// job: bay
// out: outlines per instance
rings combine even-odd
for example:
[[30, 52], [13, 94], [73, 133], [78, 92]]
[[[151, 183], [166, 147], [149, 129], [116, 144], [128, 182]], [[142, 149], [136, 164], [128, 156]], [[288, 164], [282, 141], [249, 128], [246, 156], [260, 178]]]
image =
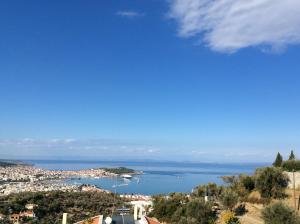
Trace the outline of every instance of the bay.
[[136, 175], [130, 180], [119, 178], [102, 178], [100, 179], [86, 178], [74, 180], [69, 180], [69, 183], [76, 184], [91, 184], [110, 191], [123, 194], [142, 194], [147, 195], [164, 194], [168, 194], [172, 192], [191, 192], [194, 187], [201, 184], [206, 184], [210, 182], [216, 183], [220, 185], [224, 184], [221, 179], [221, 176], [241, 174], [252, 174], [256, 168], [268, 165], [270, 165], [265, 163], [248, 163], [239, 164], [204, 163], [181, 162], [159, 161], [73, 161], [51, 160], [36, 160], [32, 161], [27, 161], [38, 167], [51, 170], [78, 170], [105, 167], [128, 167], [139, 171], [143, 171], [144, 173], [140, 175]]

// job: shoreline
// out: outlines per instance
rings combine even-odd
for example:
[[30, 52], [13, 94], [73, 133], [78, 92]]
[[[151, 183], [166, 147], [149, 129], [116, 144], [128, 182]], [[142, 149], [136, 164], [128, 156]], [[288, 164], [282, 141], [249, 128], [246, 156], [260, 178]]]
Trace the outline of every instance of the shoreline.
[[[78, 185], [70, 182], [74, 179], [94, 179], [109, 178], [120, 177], [123, 175], [138, 175], [142, 173], [142, 172], [137, 171], [123, 167], [113, 168], [96, 168], [79, 170], [75, 171], [69, 170], [52, 170], [39, 168], [33, 165], [23, 164], [16, 164], [12, 166], [6, 166], [0, 167], [0, 195], [8, 195], [14, 193], [27, 192], [56, 191], [58, 190], [67, 191], [87, 191], [112, 192], [107, 189], [100, 188], [95, 185], [82, 184]], [[115, 173], [119, 171], [121, 173]]]

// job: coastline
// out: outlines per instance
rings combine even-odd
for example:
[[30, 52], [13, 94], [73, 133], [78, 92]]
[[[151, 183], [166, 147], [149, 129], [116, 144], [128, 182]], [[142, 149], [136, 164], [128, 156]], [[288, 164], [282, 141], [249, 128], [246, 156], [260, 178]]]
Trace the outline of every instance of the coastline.
[[[13, 165], [0, 167], [0, 195], [8, 195], [14, 193], [26, 192], [55, 191], [59, 190], [62, 191], [92, 191], [105, 192], [109, 193], [109, 190], [100, 188], [95, 185], [85, 184], [73, 184], [70, 180], [74, 179], [78, 179], [85, 178], [92, 179], [109, 178], [120, 177], [125, 174], [128, 175], [136, 175], [141, 173], [133, 170], [122, 167], [123, 168], [114, 168], [114, 170], [106, 168], [95, 168], [75, 171], [71, 170], [51, 170], [38, 168], [33, 165], [23, 164], [15, 164]], [[116, 172], [120, 170], [120, 173], [116, 173]], [[108, 172], [111, 171], [116, 171], [114, 172]], [[125, 172], [128, 170], [129, 172]]]

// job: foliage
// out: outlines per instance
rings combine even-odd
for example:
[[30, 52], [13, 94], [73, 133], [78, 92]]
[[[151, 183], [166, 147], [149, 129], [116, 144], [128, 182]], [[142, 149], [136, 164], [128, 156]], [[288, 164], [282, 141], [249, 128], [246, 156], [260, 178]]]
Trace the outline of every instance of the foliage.
[[232, 210], [237, 203], [239, 198], [237, 193], [230, 189], [226, 189], [221, 195], [221, 201], [223, 205], [226, 209]]
[[201, 224], [207, 224], [210, 222], [208, 221], [213, 219], [215, 215], [211, 208], [212, 208], [212, 205], [209, 203], [205, 203], [203, 199], [195, 198], [197, 199], [192, 199], [187, 205], [186, 212], [187, 218], [189, 218], [197, 221], [194, 223]]
[[189, 199], [186, 195], [177, 193], [173, 193], [166, 197], [161, 195], [154, 197], [153, 209], [149, 216], [153, 216], [164, 222], [176, 224], [180, 223], [181, 224], [207, 224], [211, 223], [211, 221], [215, 219], [215, 214], [212, 210], [212, 204], [204, 202], [203, 198], [198, 198], [195, 196]]
[[226, 211], [221, 214], [221, 219], [223, 223], [228, 224], [240, 224], [240, 222], [238, 218], [237, 218], [233, 212], [229, 211]]
[[291, 172], [296, 171], [300, 171], [300, 160], [286, 160], [288, 161], [284, 161], [282, 166], [284, 170]]
[[243, 203], [239, 204], [234, 210], [234, 213], [237, 215], [243, 215], [247, 212], [245, 203]]
[[[153, 202], [154, 204], [153, 209], [150, 215], [159, 219], [162, 221], [171, 222], [174, 215], [179, 216], [181, 216], [183, 211], [180, 211], [181, 208], [182, 210], [187, 201], [187, 199], [186, 195], [179, 193], [174, 193], [167, 197], [161, 195], [155, 196]], [[177, 209], [179, 211], [176, 213]]]
[[292, 150], [289, 157], [289, 160], [295, 160], [295, 156], [293, 150]]
[[285, 189], [288, 185], [289, 178], [284, 174], [283, 173], [282, 169], [273, 167], [266, 167], [264, 168], [260, 168], [256, 170], [255, 175], [255, 185], [256, 189], [260, 192], [261, 196], [265, 198], [281, 198], [285, 197], [284, 191]]
[[100, 214], [111, 214], [114, 204], [117, 206], [123, 206], [125, 201], [116, 195], [98, 192], [45, 192], [31, 193], [27, 192], [27, 193], [14, 194], [0, 198], [0, 213], [8, 215], [10, 211], [14, 213], [17, 213], [25, 210], [25, 205], [28, 203], [32, 203], [37, 205], [34, 210], [38, 220], [37, 223], [42, 224], [57, 223], [61, 223], [63, 211], [69, 213], [68, 219], [70, 223], [73, 223]]
[[281, 167], [283, 162], [283, 158], [279, 152], [278, 151], [275, 161], [273, 162], [273, 166], [276, 167]]
[[135, 170], [124, 167], [120, 167], [116, 168], [104, 168], [105, 171], [111, 173], [117, 174], [119, 175], [124, 174], [135, 173]]
[[264, 221], [265, 224], [300, 224], [300, 217], [289, 207], [279, 202], [275, 203], [268, 206], [262, 211], [262, 217]]
[[200, 185], [195, 188], [193, 192], [192, 196], [197, 197], [212, 196], [218, 198], [222, 192], [223, 191], [223, 187], [222, 186], [218, 186], [214, 183], [209, 183], [206, 185]]
[[233, 191], [238, 194], [238, 196], [242, 199], [247, 197], [255, 188], [255, 180], [253, 176], [251, 176], [244, 174], [240, 174], [242, 175], [228, 176], [223, 176], [222, 178], [225, 183], [227, 183], [228, 187], [229, 188]]
[[223, 176], [221, 177], [224, 182], [230, 187], [232, 188], [236, 188], [239, 181], [239, 177], [234, 175], [230, 176]]
[[255, 182], [254, 177], [246, 175], [240, 175], [239, 180], [242, 185], [245, 189], [246, 191], [250, 192], [255, 189]]

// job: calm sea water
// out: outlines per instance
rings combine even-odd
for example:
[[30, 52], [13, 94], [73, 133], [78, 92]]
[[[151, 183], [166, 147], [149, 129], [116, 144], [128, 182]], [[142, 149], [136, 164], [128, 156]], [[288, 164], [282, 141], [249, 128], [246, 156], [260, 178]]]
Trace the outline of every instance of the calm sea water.
[[196, 186], [200, 184], [205, 184], [210, 182], [214, 182], [218, 184], [223, 184], [223, 183], [220, 177], [225, 175], [242, 174], [240, 173], [252, 174], [257, 167], [265, 166], [269, 164], [223, 164], [191, 163], [169, 162], [137, 162], [115, 161], [29, 161], [37, 167], [53, 170], [75, 170], [104, 167], [118, 167], [122, 166], [145, 172], [141, 175], [137, 175], [131, 180], [125, 180], [121, 178], [112, 178], [90, 179], [73, 180], [69, 182], [80, 184], [91, 184], [96, 185], [99, 187], [119, 193], [152, 195], [157, 194], [167, 194], [171, 192], [190, 192]]

